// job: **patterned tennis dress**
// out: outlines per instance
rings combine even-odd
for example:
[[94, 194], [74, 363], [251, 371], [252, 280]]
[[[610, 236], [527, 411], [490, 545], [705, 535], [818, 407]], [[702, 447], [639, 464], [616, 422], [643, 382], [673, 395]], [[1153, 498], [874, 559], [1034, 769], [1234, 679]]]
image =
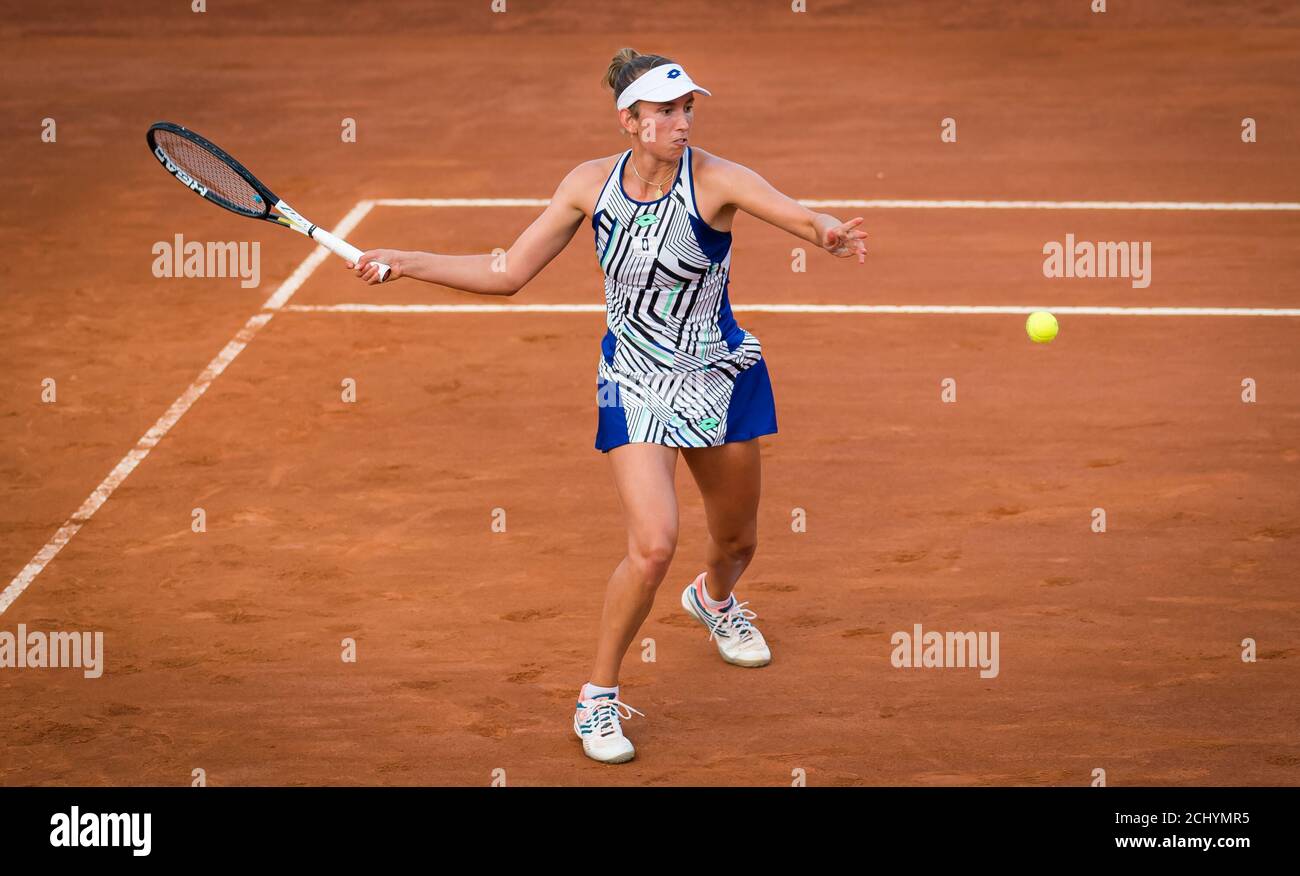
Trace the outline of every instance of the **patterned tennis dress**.
[[676, 447], [708, 447], [777, 432], [771, 384], [759, 339], [736, 324], [727, 295], [732, 235], [712, 228], [699, 217], [694, 195], [691, 147], [686, 148], [671, 189], [660, 199], [648, 202], [631, 199], [622, 186], [623, 171], [632, 151], [624, 152], [600, 193], [593, 216], [596, 250], [605, 278], [607, 325], [598, 365], [596, 449], [606, 452], [625, 443], [644, 442]]

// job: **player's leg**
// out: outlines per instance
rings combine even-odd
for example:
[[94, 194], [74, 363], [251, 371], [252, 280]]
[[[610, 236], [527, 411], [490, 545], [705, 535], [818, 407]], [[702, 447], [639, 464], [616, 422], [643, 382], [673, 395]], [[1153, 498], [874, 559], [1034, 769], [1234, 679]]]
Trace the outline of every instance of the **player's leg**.
[[665, 575], [676, 548], [678, 519], [674, 483], [677, 449], [652, 444], [632, 443], [615, 448], [607, 453], [624, 512], [627, 528], [627, 553], [609, 579], [600, 623], [596, 657], [591, 679], [580, 691], [572, 725], [588, 757], [606, 763], [622, 763], [634, 758], [634, 746], [623, 734], [620, 722], [638, 712], [619, 698], [618, 679], [622, 659], [653, 604], [655, 593]]
[[674, 485], [678, 449], [649, 443], [629, 443], [608, 452], [612, 473], [623, 508], [627, 530], [627, 553], [609, 579], [600, 625], [596, 657], [591, 682], [607, 688], [617, 686], [620, 663], [632, 640], [651, 609], [656, 591], [666, 574], [675, 552], [678, 532], [678, 511]]
[[718, 602], [725, 602], [754, 555], [757, 544], [757, 517], [761, 488], [761, 460], [758, 439], [728, 443], [716, 447], [683, 449], [682, 453], [703, 496], [709, 535], [705, 566], [706, 571], [705, 586], [710, 598]]
[[752, 621], [758, 615], [732, 593], [738, 579], [750, 563], [757, 547], [757, 512], [761, 487], [761, 462], [757, 438], [713, 447], [684, 450], [683, 454], [704, 498], [709, 536], [705, 571], [686, 587], [681, 596], [682, 608], [708, 628], [722, 658], [732, 664], [748, 667], [765, 666], [771, 661], [771, 653], [764, 638]]

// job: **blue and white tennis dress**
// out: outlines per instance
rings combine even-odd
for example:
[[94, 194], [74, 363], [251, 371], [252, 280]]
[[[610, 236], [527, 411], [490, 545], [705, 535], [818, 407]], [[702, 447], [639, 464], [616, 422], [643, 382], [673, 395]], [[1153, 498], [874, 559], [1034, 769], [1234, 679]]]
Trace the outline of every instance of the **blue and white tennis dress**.
[[648, 202], [631, 199], [621, 183], [631, 149], [619, 159], [600, 193], [593, 216], [596, 250], [605, 278], [607, 328], [598, 365], [598, 427], [595, 447], [604, 453], [625, 443], [646, 442], [675, 447], [704, 447], [745, 440], [778, 431], [771, 385], [759, 339], [736, 324], [727, 295], [732, 234], [715, 230], [699, 217], [694, 195], [690, 146], [686, 148], [672, 188], [660, 199]]

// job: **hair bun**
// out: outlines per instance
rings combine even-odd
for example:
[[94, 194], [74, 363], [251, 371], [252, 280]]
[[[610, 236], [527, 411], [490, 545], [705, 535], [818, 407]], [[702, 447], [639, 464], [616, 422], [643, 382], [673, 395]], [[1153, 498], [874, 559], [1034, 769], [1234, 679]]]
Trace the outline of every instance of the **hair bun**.
[[619, 74], [625, 66], [641, 55], [634, 48], [626, 47], [616, 52], [611, 61], [605, 77], [605, 84], [617, 93], [619, 90], [617, 86]]
[[657, 54], [643, 54], [628, 46], [619, 50], [613, 57], [607, 70], [604, 82], [614, 93], [615, 99], [634, 81], [647, 71], [660, 65], [676, 63], [671, 59]]

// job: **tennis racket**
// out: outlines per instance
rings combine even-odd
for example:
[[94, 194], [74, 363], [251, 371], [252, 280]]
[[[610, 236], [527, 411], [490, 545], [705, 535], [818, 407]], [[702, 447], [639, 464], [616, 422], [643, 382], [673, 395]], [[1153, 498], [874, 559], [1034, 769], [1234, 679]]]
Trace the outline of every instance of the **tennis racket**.
[[[188, 188], [208, 201], [242, 216], [274, 222], [304, 234], [355, 265], [360, 259], [362, 251], [344, 240], [310, 222], [276, 195], [233, 157], [207, 139], [180, 125], [163, 121], [152, 124], [147, 133], [147, 142], [152, 153], [168, 172]], [[389, 266], [377, 262], [379, 280], [383, 282], [390, 270]]]

